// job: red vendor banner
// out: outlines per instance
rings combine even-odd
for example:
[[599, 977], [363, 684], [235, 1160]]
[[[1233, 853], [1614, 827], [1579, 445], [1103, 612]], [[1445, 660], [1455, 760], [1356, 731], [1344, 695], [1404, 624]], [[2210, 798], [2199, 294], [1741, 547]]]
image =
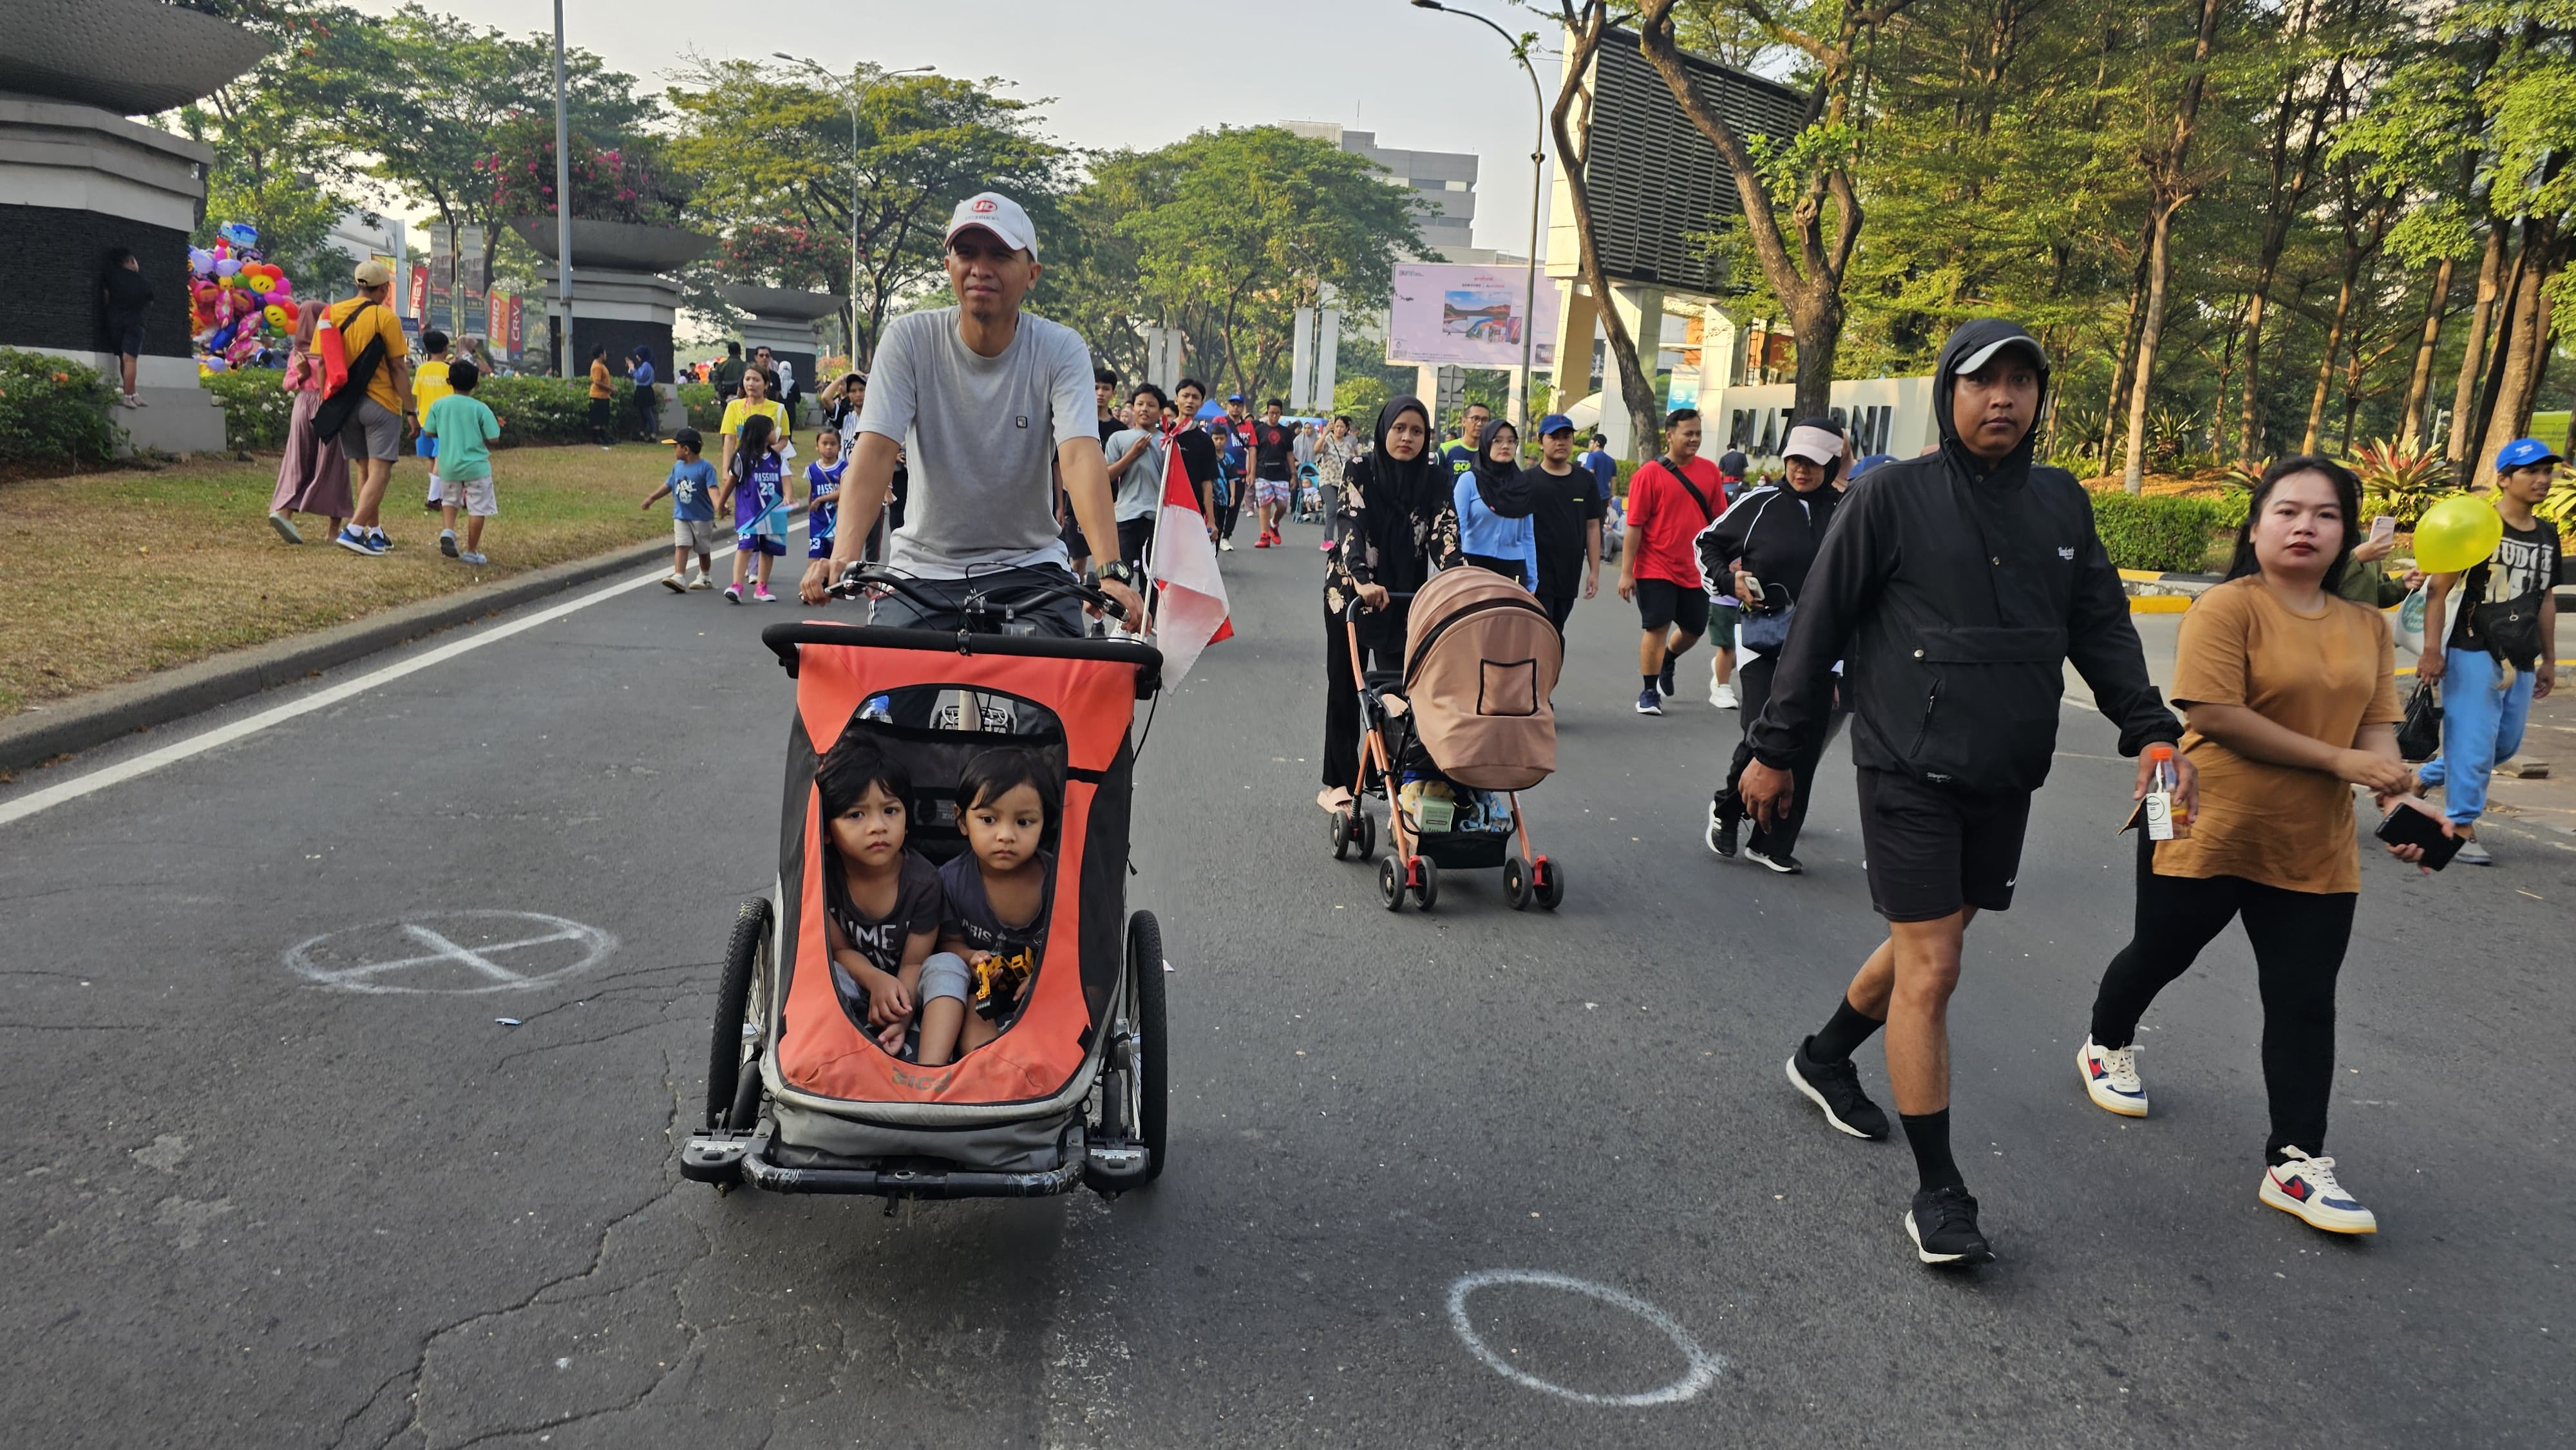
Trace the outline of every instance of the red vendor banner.
[[408, 268], [407, 304], [404, 315], [416, 321], [424, 315], [427, 302], [428, 280], [428, 267], [423, 264], [413, 264]]

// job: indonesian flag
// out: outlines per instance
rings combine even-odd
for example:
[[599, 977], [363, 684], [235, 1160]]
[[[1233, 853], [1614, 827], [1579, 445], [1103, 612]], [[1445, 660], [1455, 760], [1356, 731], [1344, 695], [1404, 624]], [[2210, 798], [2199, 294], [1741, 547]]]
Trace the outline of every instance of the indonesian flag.
[[1159, 590], [1154, 609], [1155, 635], [1163, 656], [1165, 681], [1175, 684], [1184, 677], [1205, 645], [1231, 637], [1230, 607], [1218, 568], [1217, 554], [1178, 447], [1167, 438], [1164, 490], [1148, 561], [1148, 574]]

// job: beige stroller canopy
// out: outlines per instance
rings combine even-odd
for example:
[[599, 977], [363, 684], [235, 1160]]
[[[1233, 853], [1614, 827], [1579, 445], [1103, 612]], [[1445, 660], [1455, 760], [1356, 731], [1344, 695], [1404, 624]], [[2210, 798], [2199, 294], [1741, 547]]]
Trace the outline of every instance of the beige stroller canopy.
[[1562, 638], [1534, 596], [1515, 581], [1479, 567], [1444, 569], [1419, 589], [1410, 611], [1403, 684], [1421, 744], [1441, 773], [1457, 783], [1483, 790], [1521, 790], [1543, 781], [1555, 767], [1556, 743], [1551, 696], [1562, 666]]

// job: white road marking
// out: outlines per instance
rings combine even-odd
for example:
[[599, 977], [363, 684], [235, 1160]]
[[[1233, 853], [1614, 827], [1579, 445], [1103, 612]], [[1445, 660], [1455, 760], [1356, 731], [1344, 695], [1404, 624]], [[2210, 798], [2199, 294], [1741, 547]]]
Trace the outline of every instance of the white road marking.
[[[523, 618], [498, 625], [231, 723], [92, 772], [0, 802], [0, 827], [46, 810], [154, 772], [357, 695], [625, 593], [660, 583], [666, 571], [611, 585]], [[729, 546], [712, 556], [716, 559], [729, 558], [735, 551]]]
[[[1703, 1348], [1680, 1323], [1654, 1305], [1614, 1287], [1550, 1271], [1501, 1269], [1471, 1272], [1458, 1278], [1450, 1287], [1447, 1303], [1452, 1329], [1481, 1361], [1515, 1383], [1576, 1403], [1615, 1407], [1640, 1407], [1680, 1403], [1696, 1397], [1718, 1378], [1726, 1363], [1723, 1357]], [[1636, 1394], [1604, 1394], [1571, 1389], [1529, 1374], [1492, 1349], [1475, 1331], [1466, 1311], [1467, 1300], [1476, 1290], [1501, 1285], [1525, 1285], [1557, 1289], [1579, 1294], [1628, 1310], [1664, 1333], [1687, 1361], [1683, 1374], [1665, 1386]]]
[[[368, 994], [479, 994], [543, 986], [589, 969], [615, 950], [617, 939], [604, 930], [549, 914], [503, 910], [471, 909], [428, 912], [397, 920], [346, 928], [300, 942], [285, 953], [283, 962], [292, 971], [317, 985]], [[540, 933], [469, 947], [425, 923], [524, 923], [550, 928]], [[364, 944], [392, 940], [398, 935], [432, 949], [426, 954], [340, 964], [330, 943]], [[499, 955], [560, 942], [580, 943], [580, 955], [568, 963], [532, 971], [516, 971], [492, 959]], [[403, 985], [378, 981], [381, 976], [424, 969], [464, 969], [486, 979], [485, 986]]]

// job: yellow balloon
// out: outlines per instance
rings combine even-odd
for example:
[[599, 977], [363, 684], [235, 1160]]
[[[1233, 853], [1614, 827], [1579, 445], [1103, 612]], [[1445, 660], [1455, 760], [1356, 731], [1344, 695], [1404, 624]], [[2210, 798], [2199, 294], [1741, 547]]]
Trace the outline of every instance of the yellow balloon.
[[2460, 494], [2445, 499], [2425, 511], [2414, 532], [2417, 567], [2429, 573], [2454, 573], [2464, 571], [2490, 558], [2502, 538], [2503, 521], [2491, 503], [2474, 495]]

